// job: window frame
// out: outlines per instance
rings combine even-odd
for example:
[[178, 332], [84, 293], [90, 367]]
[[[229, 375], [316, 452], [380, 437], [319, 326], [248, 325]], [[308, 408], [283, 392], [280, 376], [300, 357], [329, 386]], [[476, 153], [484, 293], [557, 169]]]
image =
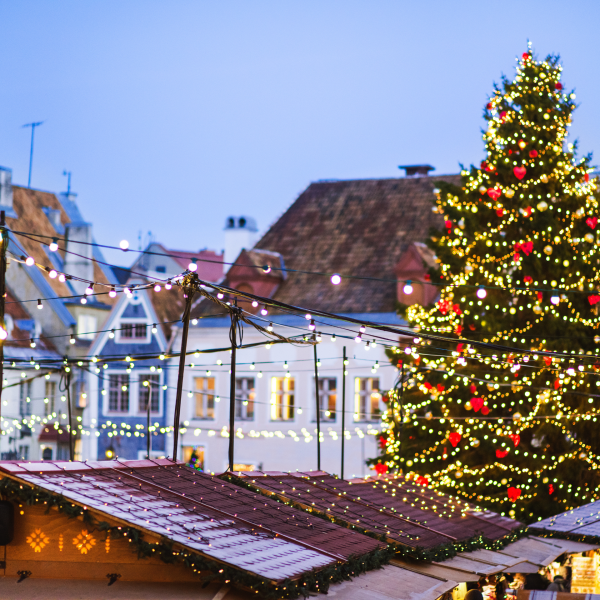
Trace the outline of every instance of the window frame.
[[[46, 380], [45, 383], [44, 408], [45, 416], [48, 416], [55, 412], [56, 406], [57, 392], [58, 386], [58, 382], [54, 380]], [[52, 394], [48, 393], [50, 387], [54, 390]], [[45, 399], [49, 399], [46, 404]]]
[[[132, 318], [130, 319], [123, 319], [119, 321], [118, 334], [115, 339], [116, 342], [122, 344], [148, 344], [151, 340], [151, 325], [147, 318], [138, 319]], [[126, 337], [123, 335], [125, 326], [130, 325], [135, 329], [140, 325], [145, 326], [145, 337]]]
[[[112, 371], [107, 374], [108, 380], [105, 409], [104, 414], [107, 415], [128, 415], [131, 411], [132, 385], [132, 380], [129, 374], [124, 371]], [[111, 385], [113, 377], [126, 378], [127, 382], [127, 410], [125, 411], [111, 408]], [[119, 386], [118, 391], [123, 392], [122, 388], [123, 382]], [[120, 393], [118, 403], [122, 405], [121, 395]]]
[[[235, 420], [244, 421], [255, 421], [256, 388], [256, 377], [236, 377], [235, 396]], [[250, 388], [247, 383], [252, 381], [252, 387]], [[238, 382], [246, 385], [238, 386]], [[247, 416], [250, 411], [251, 415]], [[246, 406], [243, 402], [247, 402]]]
[[[138, 373], [138, 387], [137, 400], [138, 398], [137, 406], [138, 414], [143, 415], [147, 414], [147, 403], [145, 408], [142, 408], [142, 395], [148, 390], [151, 406], [150, 415], [159, 416], [162, 414], [161, 397], [162, 387], [161, 374], [154, 372], [144, 372], [142, 373]], [[146, 378], [156, 379], [157, 383], [147, 387], [143, 385], [143, 381], [150, 380]], [[153, 410], [152, 405], [152, 398], [151, 394], [153, 390], [156, 390], [156, 410]]]

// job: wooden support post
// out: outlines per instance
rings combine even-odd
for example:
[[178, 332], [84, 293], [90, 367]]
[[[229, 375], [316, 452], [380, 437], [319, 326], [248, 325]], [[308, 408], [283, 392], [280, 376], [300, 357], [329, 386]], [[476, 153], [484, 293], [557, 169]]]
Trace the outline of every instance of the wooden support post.
[[[151, 451], [151, 434], [150, 430], [151, 422], [150, 414], [151, 410], [151, 403], [152, 393], [151, 384], [148, 380], [148, 390], [149, 388], [147, 407], [147, 434], [146, 432], [147, 438], [147, 459], [150, 459]], [[160, 395], [160, 386], [159, 388], [159, 397]]]
[[69, 453], [70, 461], [73, 462], [74, 460], [74, 443], [73, 436], [72, 419], [71, 396], [71, 375], [72, 375], [70, 367], [67, 366], [65, 369], [65, 385], [66, 389], [67, 405], [68, 425], [67, 429], [69, 437]]
[[178, 375], [174, 413], [173, 438], [173, 461], [177, 461], [181, 405], [183, 384], [186, 358], [187, 344], [190, 316], [192, 299], [195, 291], [193, 286], [198, 277], [194, 274], [190, 272], [184, 279], [182, 283], [186, 301], [185, 309], [182, 318], [183, 326]]
[[[5, 303], [6, 285], [5, 281], [6, 275], [6, 254], [9, 241], [5, 220], [5, 211], [0, 211], [0, 301], [0, 326], [6, 334], [5, 317]], [[3, 362], [4, 364], [4, 339], [0, 340], [0, 441], [2, 433], [2, 393], [4, 385]]]
[[236, 361], [237, 339], [237, 330], [239, 319], [239, 310], [237, 306], [237, 299], [234, 299], [234, 305], [230, 313], [231, 321], [230, 335], [231, 347], [230, 392], [229, 413], [229, 446], [228, 451], [229, 471], [233, 473], [234, 467], [234, 452], [235, 430], [236, 387]]
[[344, 453], [345, 447], [345, 425], [346, 403], [346, 345], [343, 348], [343, 357], [342, 380], [342, 426], [341, 453], [341, 479], [344, 479], [344, 461], [345, 457]]
[[321, 471], [321, 462], [320, 439], [320, 411], [321, 413], [319, 394], [319, 381], [318, 379], [317, 354], [316, 335], [315, 337], [315, 343], [313, 347], [314, 353], [314, 362], [315, 382], [316, 404], [316, 412], [317, 434], [317, 470]]

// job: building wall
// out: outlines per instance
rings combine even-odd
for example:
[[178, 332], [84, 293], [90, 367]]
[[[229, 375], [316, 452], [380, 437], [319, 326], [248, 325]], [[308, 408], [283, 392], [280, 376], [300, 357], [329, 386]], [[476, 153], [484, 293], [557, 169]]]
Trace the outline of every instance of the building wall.
[[[84, 458], [103, 460], [117, 456], [124, 459], [136, 459], [145, 457], [147, 452], [147, 412], [140, 409], [140, 393], [144, 389], [142, 383], [146, 375], [158, 376], [158, 411], [151, 411], [152, 441], [152, 456], [165, 456], [164, 428], [166, 420], [165, 405], [167, 393], [162, 387], [168, 385], [169, 379], [164, 363], [158, 359], [135, 360], [135, 356], [141, 354], [158, 354], [164, 351], [166, 344], [160, 328], [153, 332], [151, 327], [157, 320], [148, 295], [145, 291], [137, 291], [131, 299], [123, 296], [113, 310], [105, 326], [107, 330], [114, 329], [114, 338], [109, 330], [97, 338], [90, 349], [90, 355], [96, 357], [98, 361], [88, 377], [89, 397], [89, 409], [85, 416], [85, 425], [94, 430], [94, 435], [85, 437], [82, 450]], [[110, 388], [111, 376], [128, 376], [127, 387], [128, 404], [119, 403], [117, 410], [110, 406]], [[122, 322], [146, 324], [146, 338], [139, 341], [129, 341], [122, 337]], [[124, 360], [103, 361], [109, 357], [129, 355], [134, 359], [132, 363]]]
[[[255, 388], [255, 407], [253, 420], [236, 419], [235, 461], [240, 469], [247, 467], [282, 471], [317, 469], [316, 415], [313, 348], [286, 344], [273, 344], [269, 350], [263, 346], [257, 348], [238, 350], [236, 378], [254, 378]], [[351, 339], [331, 341], [330, 335], [326, 335], [316, 349], [320, 361], [319, 378], [336, 379], [336, 415], [334, 420], [322, 420], [321, 468], [332, 473], [340, 474], [341, 461], [342, 353], [345, 344], [349, 361], [346, 378], [346, 413], [345, 476], [361, 476], [370, 472], [364, 461], [377, 455], [375, 432], [379, 425], [379, 417], [365, 420], [354, 418], [356, 378], [378, 378], [381, 391], [392, 388], [398, 371], [390, 365], [381, 345], [369, 350]], [[196, 366], [186, 369], [181, 414], [183, 433], [180, 437], [180, 455], [187, 460], [193, 448], [198, 448], [197, 456], [204, 455], [204, 470], [218, 472], [225, 470], [228, 464], [228, 438], [226, 434], [229, 425], [230, 351], [226, 350], [215, 354], [200, 354], [187, 359]], [[284, 361], [288, 361], [289, 373], [295, 384], [295, 414], [292, 420], [274, 420], [271, 411], [271, 388], [274, 377], [285, 378]], [[188, 350], [216, 348], [227, 348], [229, 344], [229, 327], [190, 326]], [[196, 390], [196, 378], [214, 378], [214, 394], [221, 399], [214, 402], [214, 419], [197, 418], [196, 403], [201, 395]], [[172, 422], [175, 399], [175, 376], [178, 359], [169, 361], [169, 370], [172, 374], [172, 384], [169, 390], [169, 423]], [[245, 325], [243, 343], [248, 344], [265, 340], [263, 335]], [[172, 349], [178, 351], [181, 341], [179, 330]], [[172, 455], [172, 436], [167, 439], [167, 454]], [[274, 326], [277, 332], [290, 335], [290, 330]], [[373, 374], [372, 369], [377, 359], [381, 365]], [[223, 361], [222, 367], [216, 364], [217, 360]]]

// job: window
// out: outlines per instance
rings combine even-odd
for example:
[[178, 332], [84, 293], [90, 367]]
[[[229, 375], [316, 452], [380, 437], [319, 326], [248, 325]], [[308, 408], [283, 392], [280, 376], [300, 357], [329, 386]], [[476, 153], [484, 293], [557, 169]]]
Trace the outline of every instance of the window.
[[146, 339], [147, 335], [147, 323], [127, 323], [121, 322], [121, 331], [120, 335], [121, 339], [130, 340], [142, 340]]
[[355, 413], [354, 417], [355, 421], [370, 421], [377, 420], [381, 413], [380, 405], [381, 399], [381, 395], [379, 391], [379, 378], [357, 377], [355, 380]]
[[55, 412], [56, 393], [56, 389], [57, 383], [54, 381], [45, 381], [45, 395], [44, 399], [45, 407], [45, 415], [49, 415]]
[[109, 411], [116, 412], [129, 412], [129, 374], [111, 374], [109, 377]]
[[156, 265], [156, 272], [161, 273], [166, 273], [166, 266], [162, 265], [158, 265], [157, 267]]
[[335, 378], [318, 378], [319, 397], [320, 417], [320, 421], [335, 421], [336, 419], [337, 387]]
[[32, 384], [31, 380], [26, 382], [21, 382], [19, 388], [20, 386], [20, 394], [19, 403], [20, 415], [22, 416], [31, 415], [31, 388]]
[[19, 445], [19, 450], [18, 452], [20, 459], [25, 461], [29, 460], [29, 446], [27, 445]]
[[86, 314], [81, 314], [78, 316], [77, 327], [77, 338], [85, 340], [92, 340], [96, 337], [97, 323], [97, 319], [95, 316]]
[[273, 377], [271, 381], [271, 420], [294, 420], [294, 409], [295, 397], [294, 393], [295, 387], [295, 383], [294, 378], [288, 377]]
[[188, 464], [192, 467], [200, 471], [204, 471], [205, 453], [205, 448], [202, 446], [182, 446], [182, 458], [184, 462]]
[[197, 377], [195, 380], [195, 405], [195, 417], [201, 419], [214, 419], [214, 404], [215, 398], [214, 394], [215, 388], [215, 377]]
[[236, 381], [236, 403], [235, 418], [241, 420], [254, 420], [255, 378], [238, 378]]
[[150, 399], [150, 411], [154, 413], [159, 413], [159, 398], [160, 394], [159, 375], [151, 374], [147, 375], [140, 375], [139, 398], [139, 412], [146, 412], [148, 408], [148, 403]]

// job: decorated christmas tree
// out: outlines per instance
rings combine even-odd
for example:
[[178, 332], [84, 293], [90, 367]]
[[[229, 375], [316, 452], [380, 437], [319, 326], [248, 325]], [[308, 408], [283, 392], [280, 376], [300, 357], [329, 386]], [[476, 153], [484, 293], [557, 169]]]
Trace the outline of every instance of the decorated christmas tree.
[[[595, 180], [590, 178], [589, 157], [577, 159], [575, 145], [566, 141], [576, 94], [564, 90], [558, 57], [539, 61], [528, 51], [519, 59], [514, 80], [503, 79], [486, 105], [485, 157], [480, 167], [462, 171], [462, 188], [440, 182], [434, 209], [443, 216], [445, 226], [430, 237], [429, 244], [436, 254], [437, 269], [430, 270], [431, 282], [439, 286], [440, 298], [433, 306], [410, 305], [401, 308], [416, 336], [389, 353], [401, 373], [399, 386], [388, 394], [380, 438], [381, 455], [372, 462], [378, 472], [402, 472], [418, 482], [462, 497], [474, 503], [530, 523], [600, 497], [600, 388], [598, 348], [598, 323], [600, 244]], [[418, 335], [427, 333], [452, 338], [456, 341], [427, 341]]]

